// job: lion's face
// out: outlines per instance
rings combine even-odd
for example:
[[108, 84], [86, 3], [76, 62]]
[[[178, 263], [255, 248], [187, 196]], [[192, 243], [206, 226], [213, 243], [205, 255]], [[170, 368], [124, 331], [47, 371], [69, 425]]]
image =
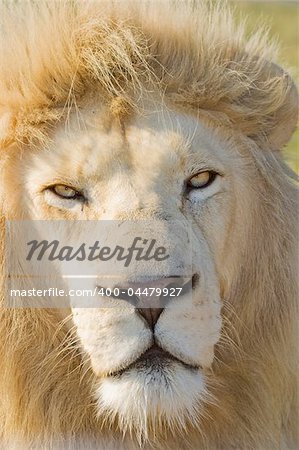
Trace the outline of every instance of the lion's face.
[[[34, 151], [23, 155], [17, 191], [25, 215], [33, 219], [118, 220], [162, 219], [164, 223], [163, 233], [175, 243], [177, 268], [187, 264], [184, 230], [189, 226], [193, 236], [189, 286], [193, 296], [182, 295], [169, 302], [163, 310], [149, 309], [145, 314], [124, 301], [114, 308], [73, 308], [73, 319], [78, 337], [96, 376], [96, 394], [99, 415], [118, 420], [123, 427], [131, 427], [144, 430], [147, 424], [166, 423], [170, 426], [182, 426], [187, 421], [195, 424], [198, 416], [209, 396], [207, 387], [214, 356], [214, 348], [221, 336], [221, 308], [225, 293], [232, 282], [244, 241], [239, 233], [249, 219], [242, 210], [243, 205], [250, 201], [242, 168], [242, 159], [233, 148], [232, 142], [213, 134], [198, 120], [179, 113], [164, 110], [150, 113], [121, 127], [116, 123], [107, 124], [105, 111], [85, 113], [85, 127], [78, 126], [76, 117], [71, 117], [68, 128], [63, 125], [54, 133], [51, 149]], [[171, 282], [176, 268], [171, 266], [167, 277], [153, 277], [151, 284], [164, 287]], [[141, 282], [147, 274], [137, 267], [130, 279], [123, 279], [124, 285]], [[176, 230], [169, 224], [173, 220], [180, 224]], [[95, 280], [91, 279], [90, 286], [94, 287]], [[242, 200], [242, 204], [237, 204], [237, 197]]]

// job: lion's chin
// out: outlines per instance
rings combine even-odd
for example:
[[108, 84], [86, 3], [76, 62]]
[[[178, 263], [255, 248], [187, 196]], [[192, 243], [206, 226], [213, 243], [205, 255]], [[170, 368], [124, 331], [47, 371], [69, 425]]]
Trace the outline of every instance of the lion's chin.
[[175, 360], [165, 358], [163, 362], [158, 358], [151, 361], [140, 362], [117, 374], [101, 379], [97, 390], [98, 412], [99, 418], [119, 427], [122, 432], [134, 432], [139, 439], [147, 439], [152, 433], [156, 436], [161, 430], [182, 431], [190, 424], [197, 426], [202, 403], [207, 396], [204, 377], [201, 370], [189, 367]]

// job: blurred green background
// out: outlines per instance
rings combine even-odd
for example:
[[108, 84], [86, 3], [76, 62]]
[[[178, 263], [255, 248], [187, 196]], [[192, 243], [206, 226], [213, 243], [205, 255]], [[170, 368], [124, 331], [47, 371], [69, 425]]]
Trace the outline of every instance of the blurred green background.
[[[299, 3], [294, 1], [278, 1], [272, 0], [256, 1], [230, 0], [235, 5], [238, 15], [248, 17], [248, 22], [249, 30], [255, 30], [261, 22], [265, 23], [269, 28], [271, 37], [273, 37], [278, 41], [280, 49], [278, 61], [283, 66], [291, 69], [291, 73], [297, 82], [297, 87], [299, 87], [299, 30]], [[285, 150], [285, 157], [289, 164], [299, 176], [299, 130], [298, 128]]]

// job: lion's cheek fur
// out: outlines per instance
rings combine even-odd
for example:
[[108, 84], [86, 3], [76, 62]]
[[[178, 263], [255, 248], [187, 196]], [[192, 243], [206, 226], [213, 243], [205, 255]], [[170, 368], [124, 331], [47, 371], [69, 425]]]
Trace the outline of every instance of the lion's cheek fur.
[[220, 313], [220, 306], [217, 302], [212, 304], [194, 307], [189, 312], [183, 311], [177, 308], [166, 310], [157, 324], [155, 332], [155, 336], [158, 344], [179, 359], [190, 365], [205, 367], [210, 367], [213, 361], [214, 355], [214, 346], [220, 339], [221, 322]]
[[109, 308], [104, 311], [102, 310], [90, 308], [73, 308], [73, 320], [76, 326], [76, 330], [82, 346], [89, 358], [93, 369], [96, 375], [100, 376], [120, 370], [136, 360], [151, 344], [152, 336], [150, 330], [145, 327], [142, 321], [134, 312], [133, 308], [126, 307], [122, 310]]

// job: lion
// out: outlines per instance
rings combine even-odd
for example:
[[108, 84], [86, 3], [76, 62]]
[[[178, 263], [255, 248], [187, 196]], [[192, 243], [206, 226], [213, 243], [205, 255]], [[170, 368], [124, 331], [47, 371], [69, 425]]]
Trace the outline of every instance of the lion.
[[[275, 63], [275, 49], [263, 29], [248, 36], [244, 23], [236, 24], [229, 6], [222, 2], [126, 1], [3, 2], [1, 8], [0, 128], [1, 168], [1, 204], [0, 437], [3, 449], [124, 449], [268, 450], [296, 448], [297, 390], [297, 242], [296, 187], [293, 174], [283, 161], [282, 151], [296, 127], [298, 108], [297, 90], [291, 77]], [[141, 221], [156, 220], [162, 224], [161, 234], [173, 243], [174, 262], [171, 267], [165, 260], [165, 271], [147, 282], [161, 288], [182, 282], [175, 269], [183, 266], [189, 274], [187, 291], [192, 293], [192, 303], [185, 293], [164, 305], [139, 308], [123, 300], [115, 308], [71, 306], [14, 308], [10, 304], [6, 281], [14, 276], [7, 271], [7, 249], [21, 244], [7, 240], [8, 221], [42, 221]], [[139, 264], [121, 286], [140, 286], [149, 273]], [[192, 236], [192, 259], [188, 261], [185, 229], [190, 228]]]

